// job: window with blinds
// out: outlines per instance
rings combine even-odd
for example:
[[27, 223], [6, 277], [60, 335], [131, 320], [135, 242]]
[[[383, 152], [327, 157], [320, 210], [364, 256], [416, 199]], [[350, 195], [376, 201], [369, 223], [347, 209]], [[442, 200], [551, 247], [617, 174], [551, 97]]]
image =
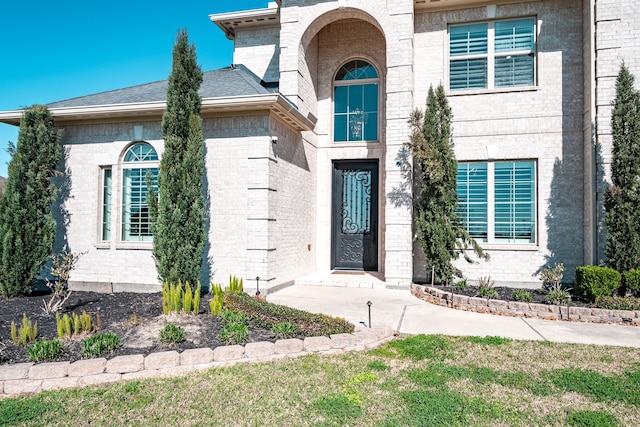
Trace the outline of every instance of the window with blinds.
[[449, 86], [451, 90], [485, 89], [507, 87], [530, 86], [534, 85], [535, 79], [535, 18], [530, 18], [459, 25], [453, 25], [449, 27]]
[[494, 243], [535, 243], [536, 232], [535, 161], [506, 161], [483, 163], [462, 163], [458, 164], [457, 182], [458, 204], [457, 212], [466, 229], [476, 241]]

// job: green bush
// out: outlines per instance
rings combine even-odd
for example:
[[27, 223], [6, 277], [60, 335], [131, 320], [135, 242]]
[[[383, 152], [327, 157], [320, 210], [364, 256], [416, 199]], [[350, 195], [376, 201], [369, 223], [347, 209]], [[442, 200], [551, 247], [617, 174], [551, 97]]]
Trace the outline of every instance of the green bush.
[[[636, 297], [640, 297], [640, 269], [634, 269], [624, 272], [622, 275], [622, 287], [624, 293], [628, 292], [632, 293]], [[623, 296], [621, 292], [622, 297]]]
[[607, 267], [593, 266], [582, 266], [576, 268], [576, 280], [575, 293], [591, 302], [595, 301], [598, 296], [612, 296], [619, 288], [621, 284], [621, 276], [619, 272], [613, 269]]
[[548, 303], [556, 305], [564, 305], [568, 303], [570, 299], [570, 295], [568, 291], [560, 289], [558, 290], [552, 290], [547, 293], [546, 298]]
[[233, 311], [246, 313], [250, 321], [260, 327], [269, 329], [276, 324], [288, 321], [297, 326], [302, 336], [312, 336], [327, 335], [353, 332], [354, 326], [344, 319], [332, 317], [322, 314], [315, 314], [280, 305], [275, 304], [256, 298], [250, 296], [244, 293], [226, 292], [223, 298], [223, 304], [225, 308]]
[[29, 357], [29, 361], [33, 362], [48, 361], [53, 361], [59, 358], [63, 352], [63, 346], [61, 342], [55, 338], [51, 340], [37, 341], [29, 348], [26, 349]]
[[298, 328], [292, 322], [287, 321], [272, 325], [271, 330], [274, 334], [277, 339], [282, 339], [291, 338], [295, 336], [298, 332]]
[[521, 289], [514, 289], [512, 294], [515, 301], [530, 303], [533, 302], [533, 298], [531, 292], [527, 290]]
[[489, 287], [480, 287], [478, 290], [478, 294], [482, 297], [490, 299], [498, 299], [499, 295], [495, 288]]
[[97, 334], [87, 338], [82, 341], [83, 353], [86, 357], [99, 357], [105, 354], [113, 351], [118, 347], [120, 340], [119, 336], [109, 333], [105, 333], [103, 334]]
[[248, 334], [249, 330], [247, 325], [243, 323], [232, 321], [225, 323], [220, 333], [220, 338], [228, 345], [232, 345], [241, 344], [248, 340]]
[[595, 306], [599, 308], [614, 310], [640, 310], [640, 298], [636, 297], [598, 297], [595, 302]]
[[185, 329], [182, 327], [175, 324], [176, 323], [168, 322], [160, 332], [160, 341], [165, 344], [172, 345], [184, 341], [184, 337]]

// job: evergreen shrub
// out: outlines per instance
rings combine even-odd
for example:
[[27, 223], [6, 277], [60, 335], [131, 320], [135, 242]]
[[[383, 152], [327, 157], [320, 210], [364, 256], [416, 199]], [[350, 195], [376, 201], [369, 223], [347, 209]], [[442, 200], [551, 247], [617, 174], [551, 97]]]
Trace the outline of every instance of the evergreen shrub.
[[611, 268], [598, 266], [581, 266], [576, 268], [576, 282], [575, 291], [576, 295], [583, 297], [590, 302], [595, 302], [596, 298], [601, 297], [611, 297], [620, 288], [621, 282], [621, 274], [617, 271]]

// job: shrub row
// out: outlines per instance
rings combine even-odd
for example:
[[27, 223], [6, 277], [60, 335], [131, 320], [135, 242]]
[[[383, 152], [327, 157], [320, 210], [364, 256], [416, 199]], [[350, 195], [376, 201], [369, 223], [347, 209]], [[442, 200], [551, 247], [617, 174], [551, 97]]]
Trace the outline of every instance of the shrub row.
[[289, 322], [297, 326], [303, 336], [310, 336], [327, 335], [345, 333], [350, 333], [354, 331], [354, 325], [343, 319], [320, 314], [311, 313], [284, 306], [271, 303], [265, 301], [251, 296], [245, 293], [225, 292], [223, 299], [223, 304], [225, 308], [233, 311], [246, 313], [250, 321], [260, 327], [270, 329], [275, 325], [285, 322]]
[[604, 296], [600, 296], [596, 298], [595, 303], [596, 307], [599, 308], [614, 310], [640, 310], [640, 298], [634, 297], [620, 297]]
[[595, 302], [598, 298], [605, 297], [612, 297], [617, 294], [623, 297], [630, 293], [637, 297], [640, 297], [640, 270], [632, 270], [621, 273], [611, 268], [596, 266], [582, 266], [576, 268], [576, 285], [574, 291], [577, 295], [581, 296], [591, 302]]

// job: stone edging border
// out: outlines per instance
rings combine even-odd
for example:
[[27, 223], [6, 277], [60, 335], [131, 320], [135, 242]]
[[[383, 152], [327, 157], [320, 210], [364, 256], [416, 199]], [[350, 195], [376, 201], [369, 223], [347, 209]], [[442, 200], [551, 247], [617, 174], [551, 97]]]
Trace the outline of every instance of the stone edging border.
[[13, 397], [28, 393], [37, 393], [44, 390], [78, 387], [87, 385], [104, 384], [137, 379], [166, 377], [183, 375], [195, 371], [227, 366], [244, 362], [260, 362], [286, 358], [298, 357], [310, 354], [333, 354], [371, 349], [393, 339], [395, 333], [389, 328], [374, 328], [370, 329], [360, 329], [351, 334], [342, 334], [295, 339], [278, 340], [274, 343], [270, 342], [257, 342], [244, 345], [221, 346], [213, 349], [209, 348], [190, 349], [182, 352], [168, 351], [158, 353], [118, 356], [109, 360], [105, 358], [85, 359], [73, 362], [23, 363], [8, 365], [0, 365], [0, 398]]
[[640, 311], [614, 310], [570, 306], [568, 310], [566, 306], [561, 306], [542, 304], [507, 301], [460, 295], [447, 292], [428, 286], [411, 284], [411, 293], [418, 298], [433, 304], [452, 308], [460, 310], [514, 317], [536, 318], [548, 320], [562, 320], [580, 322], [617, 324], [625, 325], [640, 326]]

